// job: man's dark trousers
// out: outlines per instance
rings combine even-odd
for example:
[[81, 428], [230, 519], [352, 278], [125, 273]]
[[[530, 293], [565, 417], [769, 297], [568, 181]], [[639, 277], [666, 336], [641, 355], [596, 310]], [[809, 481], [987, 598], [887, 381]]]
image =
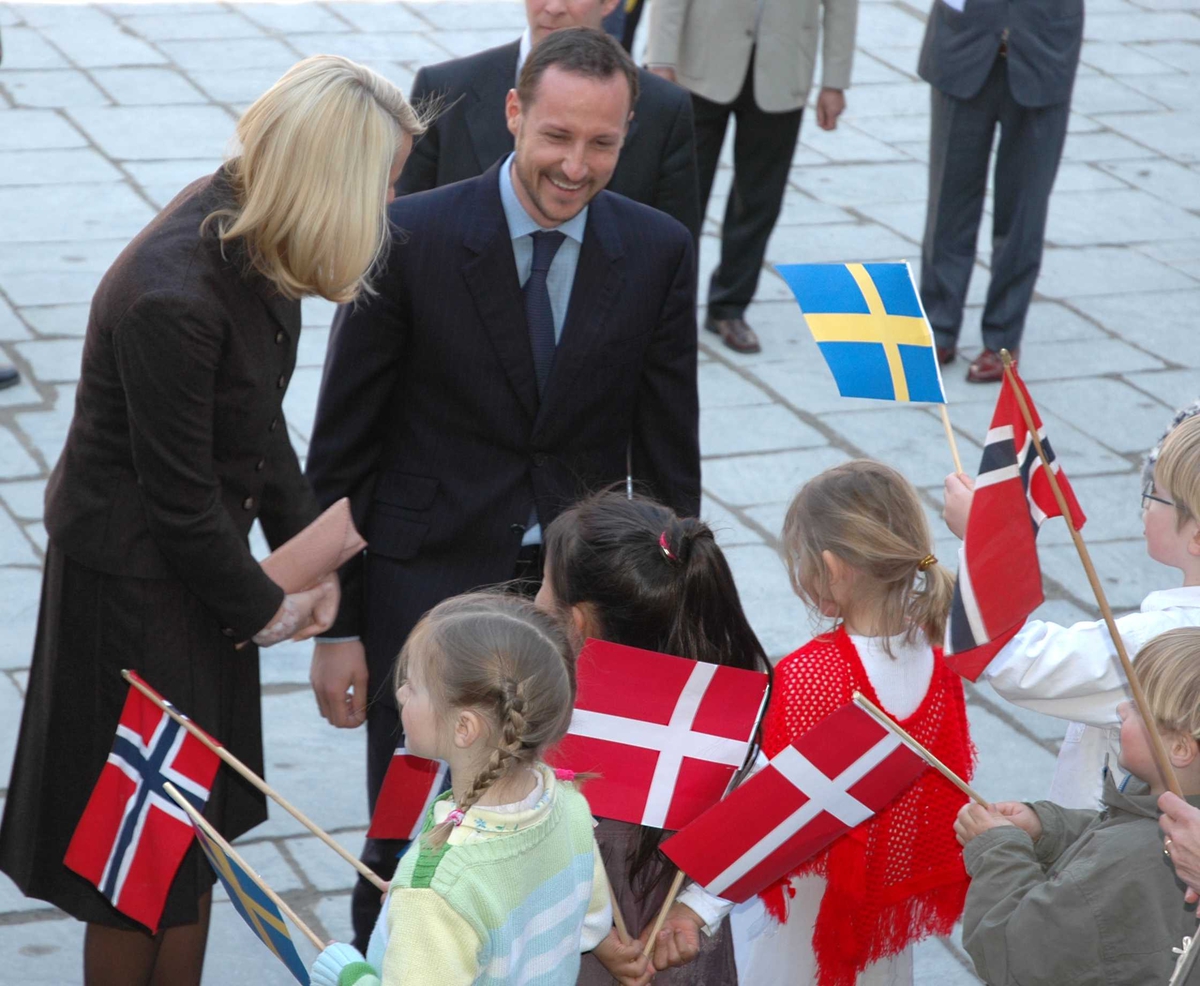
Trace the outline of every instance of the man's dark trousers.
[[996, 126], [1001, 128], [996, 156], [991, 277], [982, 319], [983, 344], [992, 352], [1019, 347], [1029, 305], [1040, 270], [1049, 200], [1066, 137], [1070, 101], [1032, 109], [1015, 101], [1009, 84], [1007, 58], [999, 54], [981, 90], [972, 99], [959, 99], [931, 86], [932, 111], [929, 203], [922, 255], [920, 294], [938, 346], [955, 347], [961, 327], [987, 185], [988, 168]]
[[702, 220], [707, 208], [730, 115], [735, 118], [734, 175], [723, 222], [721, 260], [711, 276], [708, 295], [708, 317], [719, 319], [741, 318], [754, 296], [770, 236], [779, 216], [802, 119], [803, 109], [769, 114], [756, 105], [753, 89], [755, 59], [752, 53], [741, 92], [732, 104], [719, 104], [692, 93]]

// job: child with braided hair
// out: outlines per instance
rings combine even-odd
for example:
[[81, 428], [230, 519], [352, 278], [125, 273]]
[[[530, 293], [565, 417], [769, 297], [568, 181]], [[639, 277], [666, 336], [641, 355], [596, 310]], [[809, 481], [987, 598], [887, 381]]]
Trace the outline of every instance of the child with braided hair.
[[613, 923], [607, 885], [595, 846], [592, 816], [582, 795], [539, 760], [543, 751], [563, 737], [569, 724], [575, 695], [575, 653], [558, 621], [516, 595], [473, 593], [447, 599], [428, 613], [412, 631], [397, 661], [396, 680], [407, 749], [416, 755], [448, 761], [452, 788], [432, 804], [422, 835], [402, 857], [365, 958], [348, 945], [335, 943], [323, 951], [313, 967], [315, 986], [402, 986], [420, 983], [454, 986], [519, 982], [537, 986], [569, 986], [577, 980], [581, 950], [621, 948], [606, 937]]
[[[897, 470], [870, 460], [854, 460], [825, 471], [803, 486], [790, 505], [783, 532], [783, 550], [793, 588], [810, 610], [838, 624], [777, 663], [773, 693], [763, 726], [763, 753], [771, 758], [859, 692], [880, 706], [961, 777], [970, 778], [973, 758], [961, 681], [938, 657], [936, 642], [941, 641], [952, 600], [953, 576], [931, 555], [931, 534], [915, 489]], [[755, 934], [738, 935], [737, 946], [749, 945], [739, 971], [747, 982], [812, 982], [821, 986], [905, 986], [913, 981], [911, 944], [927, 936], [949, 934], [962, 911], [968, 883], [961, 852], [949, 828], [965, 798], [942, 775], [929, 770], [889, 806], [842, 837], [761, 896], [768, 912], [784, 924], [761, 920]]]

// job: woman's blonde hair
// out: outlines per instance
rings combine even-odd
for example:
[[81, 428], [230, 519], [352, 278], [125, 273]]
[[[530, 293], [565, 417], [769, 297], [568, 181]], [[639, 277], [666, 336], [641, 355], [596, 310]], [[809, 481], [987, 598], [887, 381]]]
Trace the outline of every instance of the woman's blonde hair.
[[227, 164], [237, 207], [215, 211], [204, 222], [215, 221], [222, 244], [241, 239], [250, 264], [289, 299], [315, 294], [342, 304], [370, 290], [369, 277], [389, 242], [385, 205], [391, 168], [405, 135], [419, 136], [426, 125], [396, 86], [366, 67], [339, 56], [317, 55], [297, 63], [247, 109], [236, 126], [241, 153]]
[[1173, 501], [1177, 514], [1177, 523], [1180, 528], [1190, 520], [1200, 519], [1200, 415], [1184, 420], [1168, 434], [1162, 443], [1154, 473], [1158, 485]]
[[[491, 786], [518, 764], [533, 764], [545, 749], [560, 740], [569, 727], [575, 696], [575, 653], [560, 621], [536, 608], [531, 601], [512, 594], [479, 591], [447, 599], [426, 614], [409, 635], [396, 664], [395, 682], [398, 689], [414, 660], [419, 663], [422, 679], [440, 710], [471, 708], [485, 717], [491, 727], [492, 755], [457, 808], [466, 813]], [[443, 845], [454, 825], [449, 819], [425, 833], [426, 844], [435, 849]]]
[[1185, 627], [1167, 631], [1151, 639], [1137, 653], [1135, 667], [1150, 709], [1162, 731], [1181, 733], [1200, 739], [1200, 627]]
[[866, 588], [881, 601], [880, 624], [903, 633], [910, 644], [921, 631], [935, 647], [942, 641], [953, 594], [954, 576], [931, 555], [931, 537], [926, 517], [913, 487], [898, 471], [872, 460], [859, 459], [828, 469], [804, 485], [791, 503], [784, 523], [782, 551], [794, 591], [815, 612], [823, 602], [831, 601], [830, 574], [821, 553], [827, 550], [875, 584]]

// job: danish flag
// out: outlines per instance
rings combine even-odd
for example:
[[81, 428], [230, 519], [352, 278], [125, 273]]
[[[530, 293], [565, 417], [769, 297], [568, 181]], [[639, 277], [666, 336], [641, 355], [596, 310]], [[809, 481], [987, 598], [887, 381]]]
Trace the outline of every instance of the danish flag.
[[418, 837], [431, 804], [447, 788], [448, 766], [444, 761], [428, 759], [409, 754], [402, 745], [397, 747], [376, 800], [367, 837], [377, 839], [412, 840]]
[[578, 692], [569, 732], [551, 756], [552, 765], [601, 776], [587, 783], [585, 793], [594, 815], [670, 830], [681, 828], [721, 798], [738, 768], [744, 763], [766, 697], [768, 682], [767, 674], [685, 659], [603, 641], [588, 640], [578, 659]]
[[780, 879], [840, 836], [873, 816], [911, 785], [925, 768], [925, 762], [895, 735], [852, 702], [831, 714], [787, 747], [719, 803], [661, 845], [664, 852], [683, 871], [713, 894], [741, 903]]
[[96, 886], [118, 911], [156, 932], [170, 886], [195, 833], [190, 819], [162, 787], [169, 780], [201, 812], [208, 799], [220, 758], [132, 685], [120, 718], [114, 744], [69, 845], [63, 864]]
[[[1019, 631], [1027, 618], [1044, 600], [1035, 539], [1045, 519], [1061, 514], [1048, 477], [1025, 423], [1007, 373], [985, 442], [960, 557], [958, 576], [946, 632], [944, 659], [953, 670], [974, 682], [999, 650]], [[1012, 378], [1020, 388], [1059, 486], [1070, 509], [1076, 530], [1082, 528], [1086, 519], [1048, 441], [1038, 413], [1023, 383], [1014, 373]]]

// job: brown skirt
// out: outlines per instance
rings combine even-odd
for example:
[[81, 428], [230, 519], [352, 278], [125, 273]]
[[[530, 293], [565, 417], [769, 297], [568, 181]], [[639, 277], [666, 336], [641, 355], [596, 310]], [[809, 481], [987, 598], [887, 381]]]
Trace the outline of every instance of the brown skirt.
[[[652, 872], [639, 873], [636, 886], [631, 886], [628, 873], [629, 861], [636, 852], [642, 831], [642, 826], [602, 819], [595, 832], [616, 902], [619, 906], [632, 936], [638, 936], [656, 917], [673, 879], [674, 868], [665, 865], [660, 856], [649, 868]], [[654, 978], [654, 986], [737, 986], [737, 976], [731, 931], [726, 917], [716, 935], [710, 937], [701, 933], [701, 950], [696, 959], [685, 966], [657, 973]], [[582, 986], [610, 986], [617, 983], [593, 954], [584, 953], [578, 983]], [[641, 890], [652, 881], [655, 887], [643, 896]], [[669, 869], [663, 880], [656, 879], [664, 868]]]
[[[178, 581], [138, 579], [99, 573], [71, 559], [52, 543], [47, 549], [36, 640], [11, 779], [0, 829], [0, 867], [27, 896], [47, 901], [80, 920], [127, 929], [146, 929], [117, 912], [93, 886], [61, 864], [71, 837], [111, 749], [128, 687], [120, 675], [121, 668], [134, 668], [150, 684], [261, 776], [263, 763], [258, 658], [254, 645], [239, 651], [221, 634], [219, 621]], [[204, 815], [231, 840], [266, 819], [265, 798], [227, 767], [220, 767]], [[216, 877], [194, 842], [172, 884], [160, 927], [190, 924], [198, 920], [197, 899], [211, 889]]]

